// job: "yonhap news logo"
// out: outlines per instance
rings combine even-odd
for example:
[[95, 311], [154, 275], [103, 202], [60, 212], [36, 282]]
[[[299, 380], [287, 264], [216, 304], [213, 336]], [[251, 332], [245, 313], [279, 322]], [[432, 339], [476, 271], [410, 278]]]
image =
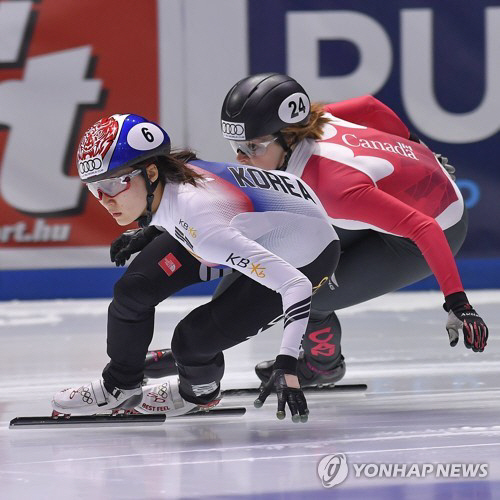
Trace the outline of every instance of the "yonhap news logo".
[[323, 487], [330, 488], [340, 484], [345, 481], [349, 473], [350, 465], [354, 473], [354, 478], [424, 478], [430, 476], [449, 479], [458, 478], [487, 478], [489, 465], [484, 463], [480, 464], [472, 463], [415, 463], [411, 464], [385, 463], [353, 463], [349, 465], [345, 453], [337, 453], [323, 457], [318, 464], [317, 473]]
[[328, 455], [322, 458], [318, 465], [318, 475], [322, 483], [325, 488], [330, 488], [343, 482], [347, 477], [349, 471], [348, 468], [346, 456], [339, 452], [338, 454]]

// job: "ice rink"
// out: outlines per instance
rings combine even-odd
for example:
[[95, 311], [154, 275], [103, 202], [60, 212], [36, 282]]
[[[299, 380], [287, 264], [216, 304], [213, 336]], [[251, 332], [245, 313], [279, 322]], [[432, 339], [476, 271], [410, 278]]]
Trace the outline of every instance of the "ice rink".
[[[388, 499], [500, 499], [500, 291], [470, 291], [469, 298], [490, 328], [490, 342], [482, 355], [468, 350], [462, 344], [450, 349], [444, 327], [446, 320], [439, 292], [407, 292], [393, 294], [338, 312], [343, 328], [343, 348], [348, 370], [343, 383], [367, 383], [367, 392], [310, 394], [309, 398], [310, 420], [304, 425], [275, 419], [275, 398], [271, 397], [263, 408], [254, 410], [251, 396], [228, 397], [221, 405], [244, 405], [249, 409], [243, 417], [183, 417], [159, 426], [28, 430], [9, 429], [9, 421], [16, 416], [49, 415], [51, 394], [61, 389], [96, 379], [107, 361], [105, 337], [107, 300], [80, 300], [32, 302], [0, 302], [0, 499], [95, 499], [162, 499], [171, 498], [308, 499], [323, 498], [375, 500]], [[258, 385], [253, 370], [255, 363], [274, 356], [280, 343], [280, 328], [274, 328], [227, 352], [223, 389]], [[172, 298], [157, 309], [155, 338], [151, 348], [169, 347], [173, 326], [193, 307], [209, 298]], [[350, 470], [346, 480], [332, 488], [323, 487], [316, 470], [322, 456], [345, 453]], [[433, 464], [435, 470], [424, 477], [368, 477], [380, 467], [371, 464]], [[487, 464], [487, 477], [437, 477], [437, 464]], [[360, 464], [367, 464], [364, 473], [359, 474]]]

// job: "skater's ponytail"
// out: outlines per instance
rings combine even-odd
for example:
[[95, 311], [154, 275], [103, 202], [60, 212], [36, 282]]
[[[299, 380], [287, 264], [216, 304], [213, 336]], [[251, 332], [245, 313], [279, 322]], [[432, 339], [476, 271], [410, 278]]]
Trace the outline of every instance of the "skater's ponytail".
[[158, 169], [159, 182], [164, 185], [168, 183], [177, 184], [189, 184], [196, 185], [199, 180], [203, 179], [203, 175], [196, 172], [187, 165], [190, 161], [198, 159], [195, 152], [188, 150], [176, 150], [167, 155], [161, 155], [150, 158], [146, 161], [136, 166], [136, 168], [145, 168], [153, 163]]

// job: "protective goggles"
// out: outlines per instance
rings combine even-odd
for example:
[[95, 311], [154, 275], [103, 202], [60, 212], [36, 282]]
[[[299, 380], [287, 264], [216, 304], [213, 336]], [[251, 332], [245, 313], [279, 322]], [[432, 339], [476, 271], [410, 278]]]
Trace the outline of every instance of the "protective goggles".
[[131, 179], [137, 175], [141, 174], [141, 170], [138, 169], [119, 177], [115, 177], [93, 182], [85, 184], [87, 187], [94, 196], [100, 200], [102, 199], [103, 193], [110, 197], [114, 197], [123, 192], [129, 189]]
[[261, 142], [255, 141], [237, 141], [229, 140], [230, 144], [236, 154], [240, 152], [249, 157], [261, 156], [265, 154], [268, 146], [279, 139], [275, 137], [270, 140]]

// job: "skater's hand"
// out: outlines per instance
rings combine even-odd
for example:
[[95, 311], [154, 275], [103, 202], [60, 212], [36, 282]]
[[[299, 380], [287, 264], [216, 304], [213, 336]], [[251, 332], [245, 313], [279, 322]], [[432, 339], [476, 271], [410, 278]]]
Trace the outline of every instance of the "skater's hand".
[[126, 231], [111, 243], [110, 252], [111, 261], [115, 262], [116, 266], [124, 266], [131, 255], [140, 251], [155, 238], [163, 232], [154, 225], [144, 228]]
[[259, 408], [263, 405], [270, 393], [274, 390], [277, 394], [278, 403], [276, 417], [282, 421], [286, 416], [285, 411], [285, 405], [288, 404], [292, 417], [293, 423], [303, 422], [307, 422], [309, 412], [304, 394], [300, 387], [297, 375], [285, 373], [285, 369], [275, 369], [267, 383], [264, 384], [258, 397], [254, 402], [254, 407]]
[[446, 328], [448, 332], [450, 344], [453, 347], [457, 345], [459, 337], [459, 329], [462, 329], [464, 336], [464, 343], [467, 348], [471, 349], [475, 352], [482, 352], [486, 346], [489, 332], [487, 326], [483, 320], [469, 303], [464, 292], [458, 292], [447, 296], [446, 301], [443, 307], [448, 313], [448, 319], [446, 324]]
[[451, 179], [455, 181], [456, 177], [455, 173], [456, 171], [455, 167], [448, 163], [448, 158], [445, 157], [438, 153], [434, 153], [435, 158], [438, 160], [448, 173], [450, 175]]

